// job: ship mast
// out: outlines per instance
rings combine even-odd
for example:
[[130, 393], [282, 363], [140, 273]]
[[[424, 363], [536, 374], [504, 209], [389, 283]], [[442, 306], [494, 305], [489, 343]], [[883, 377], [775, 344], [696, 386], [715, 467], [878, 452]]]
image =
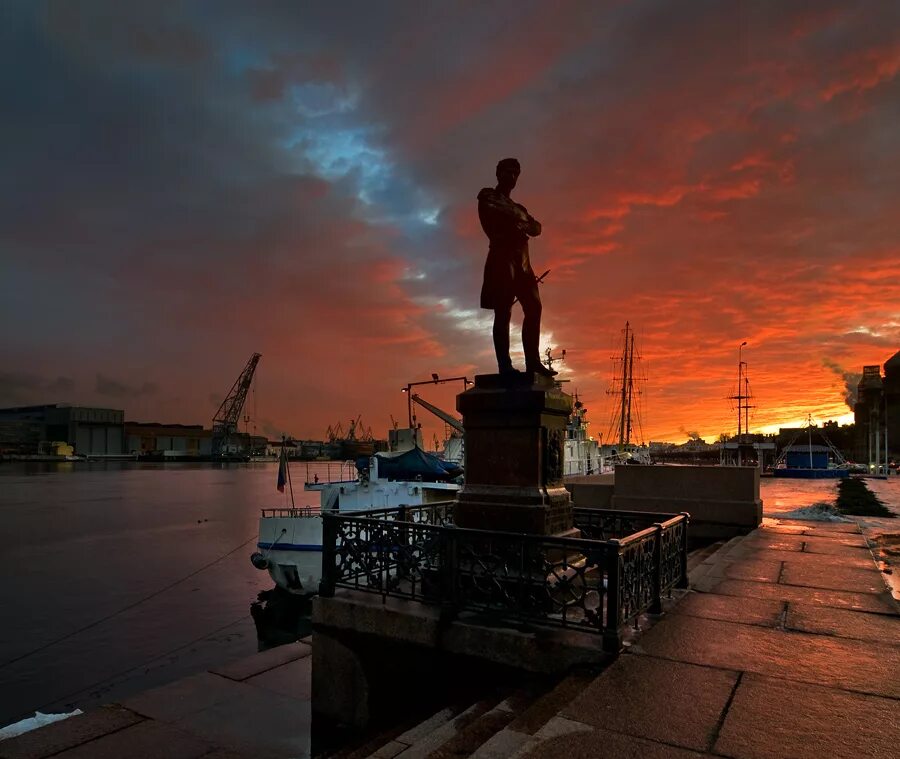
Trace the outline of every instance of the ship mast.
[[621, 361], [621, 376], [615, 376], [615, 384], [621, 383], [621, 387], [606, 391], [618, 397], [618, 408], [614, 413], [609, 435], [610, 439], [614, 437], [617, 429], [617, 442], [620, 447], [631, 445], [634, 428], [634, 420], [637, 413], [636, 392], [634, 372], [635, 354], [635, 336], [630, 327], [630, 322], [626, 322], [623, 332], [624, 336], [623, 350], [621, 356], [612, 358], [616, 362]]
[[728, 399], [737, 401], [737, 439], [740, 444], [742, 434], [749, 434], [749, 410], [754, 407], [750, 405], [751, 395], [749, 383], [749, 378], [747, 370], [747, 362], [742, 359], [742, 348], [747, 345], [747, 341], [743, 341], [739, 347], [738, 376], [736, 390]]

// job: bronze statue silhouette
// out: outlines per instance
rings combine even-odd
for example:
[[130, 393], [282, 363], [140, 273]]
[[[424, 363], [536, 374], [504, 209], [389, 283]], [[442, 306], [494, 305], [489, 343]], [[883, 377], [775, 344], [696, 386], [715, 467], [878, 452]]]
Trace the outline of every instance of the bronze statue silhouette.
[[537, 280], [529, 259], [528, 238], [541, 235], [541, 224], [531, 216], [523, 205], [514, 202], [510, 197], [520, 173], [520, 163], [512, 157], [499, 161], [496, 170], [497, 188], [483, 188], [478, 194], [478, 214], [483, 229], [489, 240], [489, 249], [484, 272], [484, 279], [481, 294], [481, 308], [494, 309], [493, 339], [500, 375], [512, 375], [519, 372], [512, 365], [509, 353], [509, 332], [512, 306], [518, 298], [524, 313], [522, 337], [527, 371], [550, 377], [558, 373], [541, 363], [539, 351], [540, 326], [542, 309]]

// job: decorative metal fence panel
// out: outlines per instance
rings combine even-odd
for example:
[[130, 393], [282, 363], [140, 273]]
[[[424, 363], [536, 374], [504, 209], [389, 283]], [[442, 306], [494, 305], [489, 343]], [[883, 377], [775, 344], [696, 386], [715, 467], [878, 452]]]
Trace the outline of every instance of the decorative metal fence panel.
[[459, 528], [452, 525], [452, 502], [350, 513], [324, 512], [322, 596], [331, 596], [338, 587], [440, 605], [448, 612], [482, 614], [521, 624], [551, 625], [602, 634], [605, 648], [616, 652], [621, 644], [620, 628], [645, 611], [661, 612], [661, 595], [676, 586], [686, 587], [686, 562], [687, 514], [649, 514], [575, 509], [575, 523], [587, 538], [561, 538]]

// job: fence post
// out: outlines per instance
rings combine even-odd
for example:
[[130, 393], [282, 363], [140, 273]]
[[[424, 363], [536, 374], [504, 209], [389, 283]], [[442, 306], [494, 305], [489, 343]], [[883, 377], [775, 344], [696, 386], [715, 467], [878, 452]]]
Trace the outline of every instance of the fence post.
[[456, 617], [457, 613], [458, 598], [457, 585], [459, 581], [458, 553], [459, 549], [458, 542], [456, 538], [456, 529], [452, 527], [442, 527], [439, 532], [441, 544], [440, 589], [441, 618], [444, 622], [448, 622]]
[[337, 516], [324, 511], [322, 515], [323, 527], [322, 560], [322, 573], [319, 588], [319, 595], [323, 597], [334, 597], [337, 571], [336, 560], [336, 544], [338, 531], [337, 526]]
[[689, 587], [687, 563], [688, 555], [688, 529], [690, 516], [688, 512], [680, 512], [683, 517], [682, 532], [682, 539], [680, 549], [680, 563], [681, 575], [679, 580], [675, 586], [680, 589], [685, 589]]
[[606, 573], [607, 577], [606, 612], [606, 623], [603, 633], [603, 649], [610, 653], [618, 653], [621, 647], [621, 639], [619, 628], [621, 598], [620, 593], [621, 576], [619, 571], [620, 543], [618, 539], [607, 540]]
[[663, 532], [662, 524], [658, 523], [653, 523], [656, 530], [652, 555], [654, 567], [652, 572], [651, 601], [648, 612], [652, 614], [662, 614], [661, 596], [662, 574], [662, 554], [661, 547]]

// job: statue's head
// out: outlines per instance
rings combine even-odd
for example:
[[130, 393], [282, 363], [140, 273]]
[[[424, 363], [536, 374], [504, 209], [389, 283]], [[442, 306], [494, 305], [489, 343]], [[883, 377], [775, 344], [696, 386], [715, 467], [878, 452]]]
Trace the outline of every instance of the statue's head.
[[496, 169], [496, 174], [499, 187], [508, 191], [514, 188], [517, 182], [521, 169], [518, 160], [514, 158], [505, 158], [498, 162]]

